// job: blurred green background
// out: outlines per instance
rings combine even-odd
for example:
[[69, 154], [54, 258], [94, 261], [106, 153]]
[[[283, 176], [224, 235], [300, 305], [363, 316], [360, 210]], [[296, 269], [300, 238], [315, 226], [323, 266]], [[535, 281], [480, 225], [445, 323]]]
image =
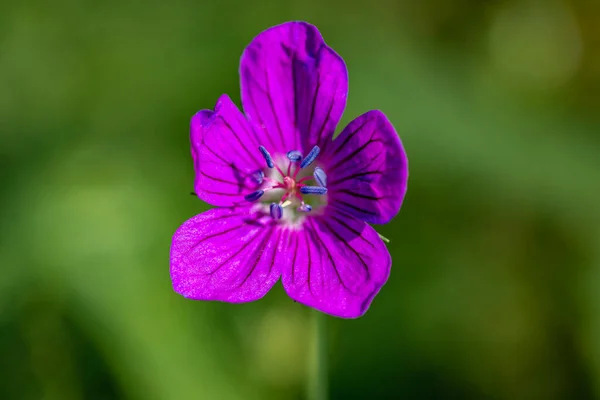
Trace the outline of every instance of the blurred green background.
[[403, 209], [391, 224], [376, 229], [392, 240], [393, 274], [364, 318], [348, 321], [329, 318], [330, 393], [332, 399], [600, 399], [600, 1], [482, 0], [245, 2], [165, 1], [6, 1], [0, 2], [0, 399], [177, 399], [300, 399], [305, 397], [306, 363], [311, 327], [309, 310], [287, 298], [279, 283], [261, 302], [240, 305], [188, 301], [172, 292], [168, 263], [171, 235], [182, 222], [208, 208], [191, 195], [193, 176], [188, 137], [190, 117], [199, 109], [212, 107], [220, 94], [227, 93], [239, 104], [238, 58], [251, 39], [265, 28], [291, 19], [305, 20], [317, 25], [328, 43], [346, 60], [350, 76], [350, 95], [341, 127], [367, 109], [381, 108], [395, 125], [409, 154], [411, 178]]

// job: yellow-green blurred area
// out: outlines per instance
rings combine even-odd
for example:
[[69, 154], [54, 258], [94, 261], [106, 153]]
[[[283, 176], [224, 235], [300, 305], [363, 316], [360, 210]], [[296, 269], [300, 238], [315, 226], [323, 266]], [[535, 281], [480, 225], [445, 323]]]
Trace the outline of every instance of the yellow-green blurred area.
[[288, 298], [279, 284], [260, 302], [240, 305], [188, 301], [172, 291], [169, 273], [170, 236], [183, 221], [209, 208], [189, 193], [194, 187], [188, 134], [190, 117], [201, 108], [212, 108], [219, 95], [227, 92], [239, 104], [238, 58], [252, 38], [267, 27], [289, 20], [305, 20], [319, 27], [326, 41], [345, 59], [350, 74], [350, 94], [341, 127], [368, 109], [382, 109], [394, 124], [409, 154], [411, 178], [403, 209], [391, 224], [376, 228], [389, 239], [393, 263], [391, 277], [364, 317], [354, 321], [329, 318], [329, 382], [331, 399], [405, 399], [580, 400], [600, 398], [600, 2], [594, 0], [484, 0], [240, 2], [226, 1], [7, 1], [0, 2], [0, 399], [119, 399], [156, 400], [303, 399], [306, 393], [306, 367], [311, 331], [310, 310]]

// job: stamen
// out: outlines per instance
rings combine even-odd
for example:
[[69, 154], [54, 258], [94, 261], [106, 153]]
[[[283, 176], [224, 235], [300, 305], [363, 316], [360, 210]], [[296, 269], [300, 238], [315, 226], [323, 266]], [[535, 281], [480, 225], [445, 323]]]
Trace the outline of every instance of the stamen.
[[274, 167], [274, 163], [272, 158], [270, 154], [265, 147], [261, 145], [260, 147], [259, 145], [259, 150], [262, 154], [266, 161], [267, 165], [269, 168], [273, 168]]
[[301, 212], [308, 212], [312, 211], [312, 206], [311, 206], [307, 204], [302, 203], [301, 206], [300, 206], [296, 209]]
[[258, 170], [252, 174], [252, 177], [259, 185], [263, 183], [264, 177], [264, 173], [262, 170]]
[[[291, 150], [286, 153], [287, 163], [287, 174], [284, 164], [280, 165], [276, 163], [267, 149], [261, 145], [259, 150], [265, 160], [268, 167], [276, 170], [281, 175], [281, 179], [275, 174], [261, 170], [256, 170], [248, 176], [259, 185], [260, 189], [243, 196], [247, 202], [257, 202], [266, 192], [274, 190], [283, 190], [279, 202], [269, 202], [269, 214], [274, 221], [283, 220], [285, 207], [296, 207], [292, 215], [297, 212], [306, 213], [313, 211], [313, 206], [305, 203], [302, 195], [324, 195], [328, 193], [327, 184], [327, 175], [322, 167], [316, 166], [312, 174], [306, 174], [301, 178], [297, 178], [301, 169], [310, 166], [316, 159], [320, 152], [319, 146], [314, 146], [305, 157], [299, 150]], [[309, 186], [303, 182], [315, 180], [314, 186]]]
[[302, 155], [300, 151], [296, 150], [291, 150], [293, 151], [289, 151], [286, 155], [289, 160], [293, 162], [296, 162], [301, 160], [302, 159]]
[[304, 168], [311, 164], [316, 158], [320, 152], [320, 148], [318, 146], [314, 146], [312, 149], [300, 164], [300, 168]]
[[299, 189], [302, 194], [306, 194], [323, 195], [327, 193], [327, 188], [323, 187], [315, 186], [303, 186]]
[[323, 169], [319, 167], [316, 167], [314, 171], [313, 175], [318, 184], [322, 187], [326, 187], [327, 185], [327, 176]]
[[266, 182], [268, 182], [274, 185], [280, 184], [280, 182], [275, 179], [273, 179], [269, 177], [265, 177], [264, 180]]
[[281, 218], [283, 214], [283, 209], [281, 205], [280, 204], [272, 203], [271, 202], [270, 209], [270, 214], [273, 219], [277, 220], [281, 219]]
[[281, 170], [279, 166], [275, 164], [276, 165], [274, 165], [277, 170], [281, 176], [283, 178], [287, 177], [285, 176], [287, 175]]
[[253, 202], [257, 200], [264, 194], [264, 190], [258, 190], [256, 191], [244, 196], [245, 200], [251, 202]]

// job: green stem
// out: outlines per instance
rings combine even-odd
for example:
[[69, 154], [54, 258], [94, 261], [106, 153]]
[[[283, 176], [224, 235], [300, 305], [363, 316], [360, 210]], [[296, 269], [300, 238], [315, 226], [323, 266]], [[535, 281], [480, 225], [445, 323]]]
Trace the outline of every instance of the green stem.
[[328, 396], [327, 361], [327, 315], [316, 310], [312, 310], [312, 339], [310, 344], [311, 348], [309, 359], [309, 371], [308, 400], [327, 400]]

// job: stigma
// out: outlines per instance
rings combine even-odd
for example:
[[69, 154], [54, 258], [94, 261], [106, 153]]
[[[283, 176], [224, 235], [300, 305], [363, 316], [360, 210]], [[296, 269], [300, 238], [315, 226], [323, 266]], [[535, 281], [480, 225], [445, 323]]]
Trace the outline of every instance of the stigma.
[[321, 167], [309, 168], [316, 160], [320, 152], [320, 147], [314, 146], [305, 157], [299, 150], [291, 150], [283, 155], [276, 155], [274, 159], [265, 146], [260, 145], [258, 150], [264, 159], [266, 168], [254, 172], [250, 175], [260, 189], [245, 195], [244, 199], [249, 202], [257, 202], [261, 200], [266, 213], [275, 221], [281, 220], [285, 213], [285, 209], [294, 210], [301, 215], [313, 213], [314, 205], [309, 204], [305, 196], [323, 196], [327, 194], [327, 175]]

